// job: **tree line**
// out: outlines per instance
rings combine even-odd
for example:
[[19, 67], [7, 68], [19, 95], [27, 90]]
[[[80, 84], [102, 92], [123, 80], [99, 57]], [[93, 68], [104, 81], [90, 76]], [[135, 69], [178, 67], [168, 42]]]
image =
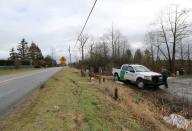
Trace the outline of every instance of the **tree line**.
[[191, 47], [192, 45], [190, 40], [192, 28], [189, 18], [190, 18], [190, 11], [186, 9], [182, 9], [175, 5], [172, 5], [159, 15], [158, 20], [153, 23], [149, 31], [146, 33], [144, 42], [145, 44], [144, 48], [140, 49], [140, 48], [135, 51], [131, 49], [130, 44], [126, 36], [121, 33], [118, 29], [111, 28], [99, 38], [92, 38], [85, 34], [80, 36], [79, 39], [81, 55], [81, 59], [79, 62], [72, 64], [75, 66], [83, 69], [88, 68], [92, 68], [95, 72], [99, 72], [100, 67], [105, 72], [111, 73], [111, 67], [118, 67], [122, 64], [126, 63], [131, 64], [141, 64], [145, 65], [149, 68], [156, 71], [160, 71], [162, 67], [166, 67], [171, 73], [175, 73], [177, 70], [184, 69], [188, 73], [192, 73]]
[[33, 42], [29, 46], [28, 42], [24, 39], [22, 39], [20, 43], [19, 42], [16, 51], [15, 48], [11, 48], [10, 52], [10, 56], [8, 60], [12, 61], [16, 67], [19, 67], [21, 65], [31, 65], [37, 68], [42, 67], [51, 67], [56, 65], [56, 60], [55, 60], [49, 55], [48, 54], [45, 58], [43, 55], [41, 50], [37, 44]]
[[[100, 68], [102, 68], [104, 74], [105, 73], [111, 73], [111, 69], [114, 67], [119, 67], [123, 64], [127, 63], [132, 64], [143, 64], [151, 68], [151, 63], [152, 65], [151, 58], [152, 60], [150, 50], [146, 48], [145, 50], [138, 49], [135, 51], [131, 49], [130, 44], [126, 37], [118, 30], [116, 30], [112, 27], [111, 31], [106, 32], [103, 36], [97, 39], [91, 39], [86, 43], [88, 47], [87, 50], [88, 50], [86, 53], [84, 47], [81, 46], [81, 52], [82, 58], [79, 62], [73, 63], [73, 66], [75, 66], [78, 68], [88, 68], [94, 70], [94, 72], [99, 72]], [[84, 37], [88, 40], [88, 36], [82, 36], [80, 37]]]
[[185, 68], [187, 71], [191, 73], [191, 42], [192, 24], [190, 21], [191, 17], [190, 16], [191, 14], [190, 10], [186, 9], [180, 8], [176, 5], [172, 5], [160, 14], [157, 21], [153, 26], [153, 27], [146, 35], [146, 41], [150, 48], [152, 57], [154, 62], [154, 56], [156, 56], [156, 60], [160, 59], [166, 61], [168, 67], [167, 67], [173, 74], [180, 67]]

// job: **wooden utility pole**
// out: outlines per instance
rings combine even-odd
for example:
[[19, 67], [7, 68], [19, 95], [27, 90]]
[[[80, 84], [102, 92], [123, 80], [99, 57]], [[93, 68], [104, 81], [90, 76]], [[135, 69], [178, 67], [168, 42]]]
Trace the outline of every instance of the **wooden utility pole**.
[[72, 62], [71, 57], [71, 53], [70, 44], [68, 49], [69, 53], [69, 64], [73, 63]]
[[52, 62], [52, 67], [54, 64], [54, 48], [51, 48], [51, 52]]

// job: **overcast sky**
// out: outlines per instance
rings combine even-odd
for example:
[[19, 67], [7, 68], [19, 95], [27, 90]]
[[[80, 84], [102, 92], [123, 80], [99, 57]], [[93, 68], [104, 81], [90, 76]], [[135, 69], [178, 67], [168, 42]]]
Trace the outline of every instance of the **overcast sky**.
[[[59, 57], [63, 55], [67, 56], [68, 54], [67, 49], [70, 44], [73, 49], [72, 52], [73, 57], [78, 56], [77, 51], [74, 47], [77, 37], [95, 0], [0, 0], [0, 59], [4, 58], [5, 59], [9, 57], [9, 51], [12, 47], [16, 47], [23, 37], [30, 43], [33, 41], [39, 45], [42, 50], [44, 55], [49, 54], [53, 48], [55, 57]], [[188, 8], [192, 8], [192, 0], [98, 0], [98, 2], [91, 17], [85, 30], [85, 33], [87, 33], [97, 37], [101, 36], [107, 29], [111, 27], [113, 22], [114, 27], [120, 30], [125, 35], [126, 35], [133, 49], [141, 46], [144, 40], [144, 36], [148, 29], [150, 24], [154, 21], [161, 10], [165, 8], [171, 4], [178, 4], [183, 7]]]

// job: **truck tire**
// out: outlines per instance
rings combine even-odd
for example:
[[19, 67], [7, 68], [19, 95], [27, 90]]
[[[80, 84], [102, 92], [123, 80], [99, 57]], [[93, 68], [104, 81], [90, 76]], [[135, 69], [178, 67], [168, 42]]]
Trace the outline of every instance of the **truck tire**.
[[138, 78], [136, 82], [138, 88], [143, 89], [144, 89], [145, 84], [144, 83], [143, 79], [139, 78]]
[[154, 86], [155, 91], [156, 90], [159, 89], [159, 86]]
[[114, 76], [114, 81], [119, 81], [120, 79], [117, 73], [115, 73]]

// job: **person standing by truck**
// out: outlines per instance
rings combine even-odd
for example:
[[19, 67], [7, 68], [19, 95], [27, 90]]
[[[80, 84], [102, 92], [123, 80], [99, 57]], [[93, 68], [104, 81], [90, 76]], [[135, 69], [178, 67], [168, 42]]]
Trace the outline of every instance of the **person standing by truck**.
[[162, 77], [163, 75], [163, 80], [165, 84], [165, 87], [168, 88], [168, 84], [167, 79], [169, 75], [169, 72], [164, 66], [161, 71]]

